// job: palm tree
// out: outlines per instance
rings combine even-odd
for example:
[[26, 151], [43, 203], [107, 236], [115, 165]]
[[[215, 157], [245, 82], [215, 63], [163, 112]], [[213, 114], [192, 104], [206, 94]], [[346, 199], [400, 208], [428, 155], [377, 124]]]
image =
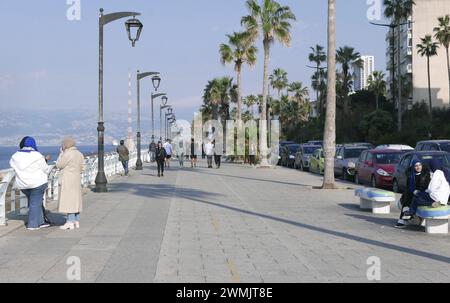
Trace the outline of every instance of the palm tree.
[[402, 87], [400, 74], [401, 75], [400, 65], [401, 59], [400, 55], [401, 43], [401, 30], [400, 25], [401, 21], [407, 18], [412, 14], [412, 9], [415, 4], [415, 0], [384, 0], [384, 5], [385, 9], [384, 13], [385, 17], [391, 19], [392, 24], [397, 28], [397, 74], [398, 82], [397, 86], [398, 92], [398, 131], [402, 131], [402, 92], [401, 87]]
[[231, 35], [227, 35], [229, 40], [229, 44], [220, 44], [220, 51], [221, 61], [225, 66], [225, 64], [234, 63], [234, 67], [237, 74], [237, 120], [241, 120], [241, 110], [242, 106], [241, 93], [242, 89], [241, 84], [241, 77], [242, 65], [245, 63], [251, 66], [255, 65], [257, 58], [257, 48], [253, 44], [248, 33], [244, 32], [235, 32]]
[[281, 93], [281, 91], [285, 89], [288, 85], [288, 83], [287, 72], [280, 68], [278, 68], [273, 71], [273, 74], [269, 76], [270, 83], [271, 87], [277, 90], [278, 92], [278, 97], [280, 97]]
[[[323, 46], [317, 45], [315, 47], [311, 47], [312, 53], [309, 54], [309, 61], [315, 63], [316, 65], [316, 71], [315, 75], [317, 75], [316, 79], [313, 79], [313, 87], [316, 91], [316, 95], [317, 97], [316, 99], [317, 103], [320, 103], [319, 98], [320, 89], [319, 89], [321, 78], [320, 79], [321, 74], [320, 72], [324, 70], [322, 69], [321, 68], [321, 64], [326, 61], [327, 57]], [[314, 81], [317, 81], [315, 85]], [[321, 115], [321, 111], [320, 109], [320, 113]]]
[[317, 111], [320, 118], [322, 119], [323, 115], [324, 103], [325, 103], [323, 99], [326, 97], [326, 86], [327, 72], [326, 70], [322, 68], [311, 77], [312, 81], [312, 87], [317, 93], [318, 100], [317, 101]]
[[448, 15], [447, 15], [442, 17], [438, 18], [439, 24], [439, 26], [434, 28], [435, 35], [434, 37], [438, 40], [441, 45], [445, 47], [447, 56], [447, 66], [449, 82], [449, 99], [450, 97], [450, 59], [449, 55], [450, 39], [450, 16]]
[[245, 98], [245, 103], [248, 109], [250, 109], [250, 111], [253, 117], [254, 111], [254, 105], [257, 104], [258, 98], [258, 97], [254, 95], [250, 95]]
[[308, 88], [303, 86], [302, 82], [294, 82], [290, 84], [288, 88], [288, 92], [293, 93], [292, 97], [294, 101], [300, 104], [302, 104], [306, 102], [309, 96], [309, 93]]
[[[254, 42], [258, 37], [262, 36], [264, 49], [264, 63], [263, 86], [262, 114], [261, 120], [267, 120], [267, 115], [266, 108], [268, 93], [268, 75], [270, 55], [270, 46], [277, 40], [282, 44], [286, 46], [290, 46], [291, 36], [290, 32], [291, 26], [291, 21], [296, 19], [289, 6], [282, 6], [277, 2], [273, 0], [262, 0], [261, 6], [256, 0], [247, 0], [246, 5], [250, 13], [249, 15], [242, 18], [241, 23], [245, 26], [247, 31], [252, 35]], [[260, 131], [261, 137], [260, 143], [263, 156], [261, 163], [262, 166], [269, 166], [266, 155], [267, 147], [267, 126], [263, 123]]]
[[375, 94], [376, 100], [376, 108], [378, 111], [379, 107], [379, 97], [380, 95], [384, 95], [386, 91], [386, 81], [384, 80], [385, 76], [384, 72], [378, 71], [374, 71], [373, 74], [368, 77], [368, 82], [369, 86], [368, 87], [370, 91], [371, 91]]
[[329, 71], [327, 74], [327, 98], [326, 115], [324, 133], [323, 140], [324, 138], [324, 147], [325, 161], [323, 189], [335, 189], [334, 164], [336, 133], [336, 72], [335, 74], [336, 67], [336, 0], [328, 0], [328, 32], [327, 36], [328, 40], [328, 51], [327, 66]]
[[357, 67], [362, 67], [362, 63], [361, 56], [359, 52], [355, 52], [354, 48], [346, 46], [338, 49], [336, 58], [337, 62], [341, 64], [342, 68], [343, 86], [343, 109], [344, 115], [347, 115], [348, 111], [349, 103], [349, 96], [348, 98], [349, 90], [349, 85], [352, 80], [352, 76], [351, 69]]
[[208, 82], [204, 90], [203, 101], [203, 113], [211, 113], [214, 120], [218, 120], [221, 118], [226, 120], [229, 116], [229, 105], [233, 98], [233, 87], [232, 83], [233, 79], [229, 77], [224, 77], [220, 78], [216, 78]]
[[437, 54], [437, 50], [439, 47], [439, 43], [432, 40], [432, 36], [427, 34], [424, 38], [420, 38], [421, 42], [421, 43], [416, 45], [417, 49], [418, 47], [418, 52], [422, 57], [426, 56], [427, 58], [428, 83], [429, 99], [429, 106], [430, 116], [432, 119], [432, 107], [431, 86], [430, 64], [430, 57], [438, 55]]

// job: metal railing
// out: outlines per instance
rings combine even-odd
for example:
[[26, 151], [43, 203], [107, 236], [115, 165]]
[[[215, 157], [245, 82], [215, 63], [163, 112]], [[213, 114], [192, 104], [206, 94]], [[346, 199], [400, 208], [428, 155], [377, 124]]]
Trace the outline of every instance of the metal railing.
[[[0, 170], [0, 226], [5, 226], [7, 223], [7, 214], [26, 215], [28, 211], [28, 203], [26, 197], [18, 188], [15, 181], [15, 173], [12, 169]], [[81, 186], [85, 188], [95, 184], [95, 180], [97, 173], [98, 156], [89, 156], [85, 158], [85, 170], [82, 174], [81, 179]], [[48, 176], [48, 187], [44, 196], [44, 207], [48, 201], [57, 201], [59, 197], [59, 186], [58, 179], [59, 171], [53, 163], [52, 169]], [[117, 153], [113, 152], [105, 154], [105, 173], [107, 178], [124, 172], [124, 169]], [[134, 168], [137, 160], [137, 151], [130, 152], [129, 169]], [[141, 154], [141, 160], [144, 162], [149, 162], [148, 151], [143, 150]]]

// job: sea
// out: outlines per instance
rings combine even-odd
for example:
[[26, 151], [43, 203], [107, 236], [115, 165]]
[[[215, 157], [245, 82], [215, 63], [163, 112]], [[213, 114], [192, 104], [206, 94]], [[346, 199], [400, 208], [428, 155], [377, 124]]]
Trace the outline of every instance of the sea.
[[[11, 156], [19, 149], [16, 147], [0, 146], [0, 170], [8, 169], [10, 168], [9, 163]], [[52, 158], [50, 162], [56, 161], [59, 154], [60, 146], [38, 146], [39, 152], [45, 156], [50, 154]], [[77, 149], [86, 156], [94, 155], [98, 153], [98, 146], [81, 146]], [[105, 152], [110, 152], [115, 151], [117, 147], [112, 145], [105, 145]]]

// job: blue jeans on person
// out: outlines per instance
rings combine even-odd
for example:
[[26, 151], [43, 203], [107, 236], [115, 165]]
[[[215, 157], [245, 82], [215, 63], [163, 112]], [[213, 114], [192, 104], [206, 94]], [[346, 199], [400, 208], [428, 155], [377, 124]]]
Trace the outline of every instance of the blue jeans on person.
[[128, 167], [128, 161], [121, 161], [124, 169], [125, 171], [125, 175], [128, 175], [129, 170]]
[[78, 221], [79, 223], [80, 219], [80, 213], [70, 213], [72, 214], [67, 214], [67, 222], [73, 222]]
[[27, 197], [28, 201], [29, 211], [27, 228], [38, 228], [44, 223], [43, 204], [43, 198], [48, 185], [47, 183], [36, 188], [30, 189], [26, 189], [22, 190], [23, 194]]
[[431, 206], [433, 202], [435, 202], [430, 196], [430, 194], [426, 192], [420, 192], [418, 195], [414, 196], [410, 206], [410, 213], [412, 214], [416, 214], [418, 206]]

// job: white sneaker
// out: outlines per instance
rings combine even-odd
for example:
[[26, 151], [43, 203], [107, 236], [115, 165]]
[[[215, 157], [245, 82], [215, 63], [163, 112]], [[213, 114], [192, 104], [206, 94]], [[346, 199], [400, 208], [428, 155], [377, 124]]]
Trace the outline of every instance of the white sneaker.
[[74, 223], [70, 222], [65, 223], [64, 225], [60, 226], [60, 229], [65, 230], [73, 230], [75, 227]]
[[75, 221], [74, 224], [75, 228], [79, 229], [80, 227], [80, 222], [79, 221]]

